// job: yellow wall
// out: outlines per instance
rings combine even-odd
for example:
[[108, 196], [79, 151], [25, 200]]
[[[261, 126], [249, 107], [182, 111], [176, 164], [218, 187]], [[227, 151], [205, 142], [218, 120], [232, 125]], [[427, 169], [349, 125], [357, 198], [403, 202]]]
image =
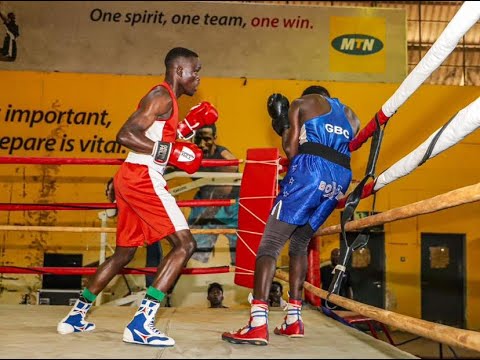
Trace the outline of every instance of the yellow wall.
[[[0, 72], [3, 85], [0, 94], [0, 136], [50, 137], [74, 139], [75, 144], [97, 136], [112, 141], [117, 131], [149, 88], [163, 79], [153, 77], [21, 72]], [[385, 225], [388, 302], [392, 310], [420, 318], [420, 233], [425, 232], [466, 233], [467, 315], [469, 328], [480, 329], [480, 270], [477, 222], [479, 203], [473, 203], [433, 214], [413, 218]], [[313, 81], [204, 78], [196, 96], [180, 98], [181, 115], [202, 99], [210, 101], [219, 109], [218, 143], [227, 146], [238, 158], [245, 158], [246, 149], [256, 147], [280, 147], [280, 139], [271, 129], [266, 109], [266, 99], [272, 92], [281, 92], [291, 99], [297, 97], [305, 87], [317, 83]], [[116, 170], [115, 166], [76, 166], [0, 165], [0, 203], [57, 202], [105, 202], [104, 185]], [[378, 174], [421, 144], [427, 137], [480, 95], [477, 87], [424, 86], [412, 95], [388, 124], [377, 168]], [[376, 211], [383, 211], [424, 199], [477, 182], [480, 166], [477, 158], [480, 136], [478, 132], [470, 135], [459, 144], [430, 160], [411, 174], [379, 190], [376, 201]], [[1, 262], [6, 265], [41, 266], [44, 251], [73, 253], [84, 253], [84, 264], [98, 260], [99, 234], [1, 232]], [[111, 124], [108, 128], [92, 125], [38, 124], [31, 128], [26, 124], [4, 122], [8, 104], [20, 109], [67, 110], [94, 112], [107, 111]], [[372, 84], [321, 82], [332, 94], [351, 106], [365, 124], [397, 88], [399, 84]], [[97, 211], [0, 212], [0, 224], [27, 224], [99, 226]], [[21, 294], [40, 288], [38, 276], [5, 275], [0, 281], [0, 302], [19, 302]], [[14, 151], [13, 156], [44, 156], [123, 158], [124, 153], [81, 152], [77, 145], [74, 151]], [[354, 179], [362, 179], [370, 145], [368, 143], [352, 155]], [[207, 276], [193, 287], [195, 294], [187, 305], [200, 301], [205, 302], [205, 284], [217, 278]], [[330, 249], [338, 245], [338, 235], [323, 238], [321, 261], [328, 260]], [[245, 301], [244, 296], [237, 296], [232, 285], [226, 298], [233, 303]], [[188, 280], [182, 280], [175, 295], [179, 298], [189, 291]], [[141, 249], [132, 266], [143, 266], [145, 249]], [[371, 198], [360, 202], [358, 210], [371, 210]], [[338, 224], [340, 214], [336, 211], [325, 225]], [[228, 261], [227, 253], [221, 250], [214, 261]], [[0, 156], [8, 156], [8, 150], [0, 150]], [[114, 246], [114, 238], [110, 235], [109, 242]], [[286, 260], [285, 252], [281, 259], [282, 265]], [[400, 262], [400, 256], [405, 256], [406, 262]], [[231, 278], [223, 277], [221, 281], [226, 282]], [[140, 288], [141, 281], [135, 280]]]

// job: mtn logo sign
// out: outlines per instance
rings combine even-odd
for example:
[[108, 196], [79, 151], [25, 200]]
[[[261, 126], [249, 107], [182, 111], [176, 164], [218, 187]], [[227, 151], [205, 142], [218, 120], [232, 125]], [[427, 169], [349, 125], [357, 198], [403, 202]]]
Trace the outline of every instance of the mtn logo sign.
[[383, 49], [384, 45], [381, 40], [372, 36], [368, 35], [360, 34], [346, 34], [337, 37], [332, 40], [331, 44], [334, 49], [342, 53], [350, 55], [369, 55], [374, 54], [378, 52]]

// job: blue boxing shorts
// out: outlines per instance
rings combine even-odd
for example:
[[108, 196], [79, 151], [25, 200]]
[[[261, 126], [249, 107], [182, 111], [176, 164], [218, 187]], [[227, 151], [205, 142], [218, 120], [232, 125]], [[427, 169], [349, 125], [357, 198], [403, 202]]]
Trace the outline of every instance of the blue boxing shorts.
[[335, 208], [339, 199], [343, 197], [350, 184], [352, 176], [351, 170], [316, 155], [302, 153], [295, 156], [290, 165], [286, 175], [280, 184], [280, 192], [276, 199], [271, 214], [281, 221], [294, 225], [304, 225], [308, 222], [315, 232], [325, 221]]

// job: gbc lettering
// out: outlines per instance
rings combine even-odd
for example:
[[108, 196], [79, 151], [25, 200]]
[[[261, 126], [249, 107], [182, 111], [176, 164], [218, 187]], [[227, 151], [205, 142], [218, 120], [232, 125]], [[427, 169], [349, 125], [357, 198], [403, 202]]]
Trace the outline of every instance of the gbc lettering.
[[325, 128], [327, 132], [336, 134], [341, 135], [342, 135], [346, 138], [349, 139], [349, 131], [342, 128], [342, 127], [330, 124], [325, 124]]

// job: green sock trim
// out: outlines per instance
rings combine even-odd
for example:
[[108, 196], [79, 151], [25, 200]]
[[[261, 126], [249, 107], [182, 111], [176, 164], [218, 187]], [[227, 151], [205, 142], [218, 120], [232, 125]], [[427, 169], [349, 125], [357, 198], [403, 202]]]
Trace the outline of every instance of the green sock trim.
[[160, 302], [164, 299], [165, 295], [165, 293], [160, 290], [155, 288], [151, 286], [149, 286], [149, 288], [147, 290], [146, 295], [151, 297], [157, 300]]
[[82, 296], [88, 301], [93, 303], [97, 297], [98, 296], [94, 294], [87, 288], [85, 288], [82, 293]]

